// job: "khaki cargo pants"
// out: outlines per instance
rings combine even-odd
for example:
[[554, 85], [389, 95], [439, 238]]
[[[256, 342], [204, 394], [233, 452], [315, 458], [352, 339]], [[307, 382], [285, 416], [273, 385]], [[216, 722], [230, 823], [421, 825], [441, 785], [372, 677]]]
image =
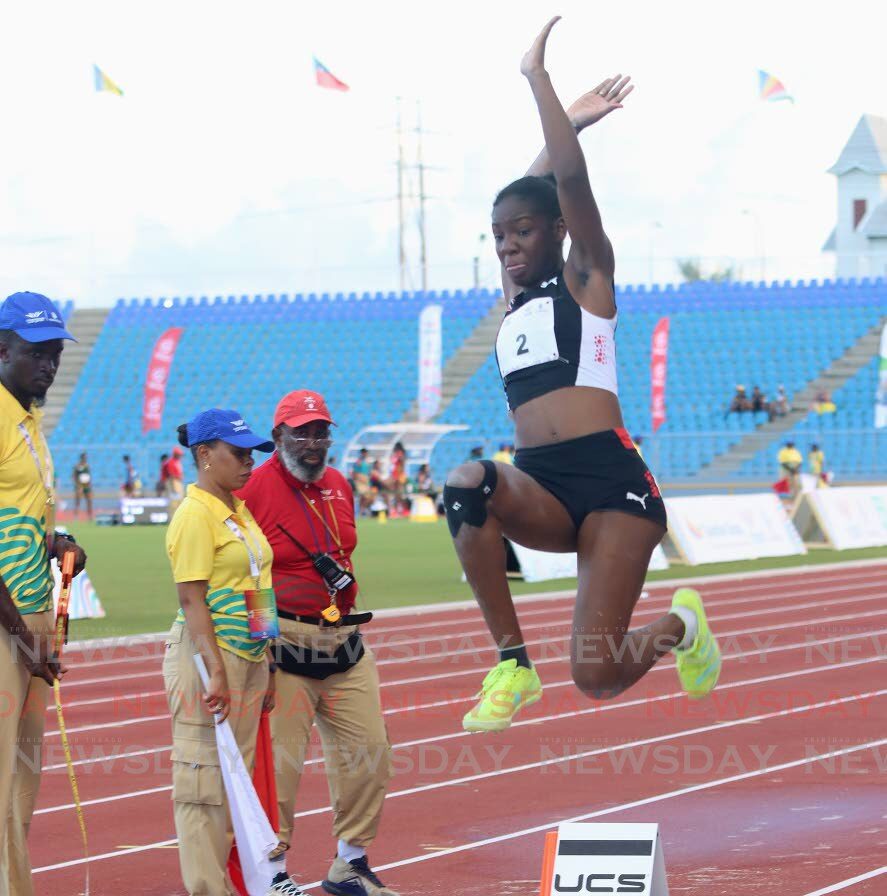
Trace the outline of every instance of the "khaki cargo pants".
[[[22, 661], [21, 650], [6, 630], [0, 627], [0, 896], [34, 896], [27, 838], [41, 779], [43, 733], [50, 688], [43, 680], [29, 675]], [[46, 611], [41, 613], [27, 614], [23, 618], [30, 631], [50, 642], [54, 626], [54, 612]]]
[[[175, 623], [171, 629], [163, 664], [164, 681], [172, 717], [173, 745], [172, 756], [174, 813], [183, 881], [189, 896], [234, 896], [225, 871], [234, 836], [224, 790], [212, 718], [202, 700], [203, 689], [193, 658], [197, 650], [185, 624]], [[247, 768], [252, 771], [260, 714], [269, 674], [267, 661], [251, 662], [221, 649], [231, 695], [231, 710], [228, 719]]]
[[[333, 835], [353, 845], [368, 848], [376, 836], [387, 785], [391, 775], [391, 750], [382, 713], [377, 666], [373, 653], [368, 647], [359, 662], [348, 670], [319, 680], [284, 672], [281, 668], [276, 674], [276, 705], [271, 717], [279, 811], [280, 841], [289, 845], [293, 839], [293, 818], [297, 794], [313, 724], [317, 723], [323, 747], [327, 779], [333, 813]], [[281, 643], [299, 648], [310, 648], [331, 655], [348, 639], [356, 627], [325, 628], [280, 618]]]

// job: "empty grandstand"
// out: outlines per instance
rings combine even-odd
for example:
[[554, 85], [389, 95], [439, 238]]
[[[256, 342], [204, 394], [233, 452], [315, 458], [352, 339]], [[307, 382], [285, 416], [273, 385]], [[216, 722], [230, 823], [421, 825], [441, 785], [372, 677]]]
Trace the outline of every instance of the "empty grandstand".
[[[121, 455], [131, 454], [147, 489], [152, 485], [158, 456], [173, 445], [175, 427], [200, 407], [237, 406], [251, 421], [270, 421], [277, 397], [289, 388], [310, 387], [324, 391], [338, 421], [334, 456], [363, 425], [403, 420], [414, 403], [417, 389], [417, 321], [422, 308], [436, 302], [443, 306], [443, 361], [445, 366], [481, 323], [495, 321], [498, 294], [485, 290], [447, 293], [281, 295], [119, 301], [108, 315], [51, 438], [62, 485], [80, 450], [89, 451], [97, 489], [115, 490], [122, 480]], [[618, 339], [620, 390], [628, 428], [645, 436], [644, 453], [655, 472], [667, 482], [733, 478], [763, 480], [773, 475], [776, 446], [790, 436], [802, 445], [819, 440], [840, 479], [882, 476], [887, 465], [887, 443], [873, 428], [872, 407], [877, 373], [873, 338], [887, 311], [887, 282], [882, 278], [801, 283], [704, 283], [620, 290]], [[513, 437], [487, 335], [475, 367], [436, 418], [436, 422], [467, 424], [470, 432], [443, 439], [433, 454], [433, 470], [438, 481], [477, 444], [490, 453]], [[142, 398], [149, 357], [157, 338], [172, 326], [183, 330], [168, 385], [161, 429], [142, 434]], [[671, 319], [666, 423], [651, 435], [649, 352], [652, 329], [663, 315]], [[770, 397], [784, 384], [792, 413], [769, 424], [765, 413], [725, 414], [736, 385], [758, 386]], [[837, 411], [823, 415], [809, 411], [810, 393], [831, 369], [829, 384]]]

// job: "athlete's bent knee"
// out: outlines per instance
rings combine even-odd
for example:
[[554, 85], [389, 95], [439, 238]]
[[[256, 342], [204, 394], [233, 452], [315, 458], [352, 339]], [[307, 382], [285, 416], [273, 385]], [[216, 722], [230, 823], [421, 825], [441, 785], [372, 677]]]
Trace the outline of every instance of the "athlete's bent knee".
[[450, 471], [445, 482], [445, 487], [451, 487], [468, 488], [477, 487], [483, 480], [485, 473], [485, 469], [482, 461], [471, 461], [462, 464]]
[[463, 523], [478, 528], [483, 526], [487, 518], [487, 503], [497, 487], [498, 476], [494, 462], [486, 460], [460, 465], [448, 477], [444, 487], [443, 496], [446, 517], [452, 537], [456, 537]]
[[625, 690], [618, 667], [611, 663], [601, 663], [574, 661], [571, 669], [573, 681], [579, 690], [587, 697], [597, 700], [605, 700], [612, 699], [620, 695]]

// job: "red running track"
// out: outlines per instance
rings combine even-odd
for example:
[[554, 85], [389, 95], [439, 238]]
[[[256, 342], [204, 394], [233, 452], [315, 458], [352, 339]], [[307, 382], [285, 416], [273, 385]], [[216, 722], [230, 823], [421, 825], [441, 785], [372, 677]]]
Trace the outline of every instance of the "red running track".
[[[655, 821], [661, 824], [671, 892], [685, 896], [887, 894], [887, 793], [887, 563], [709, 581], [702, 588], [725, 658], [721, 682], [712, 699], [689, 702], [680, 692], [672, 661], [666, 657], [645, 679], [616, 701], [600, 704], [582, 698], [572, 685], [566, 653], [572, 599], [567, 595], [523, 599], [518, 610], [545, 686], [545, 697], [504, 734], [467, 736], [459, 722], [494, 655], [476, 607], [379, 617], [366, 631], [380, 663], [384, 705], [396, 766], [371, 862], [403, 896], [469, 896], [537, 893], [544, 832], [566, 820]], [[71, 652], [63, 693], [91, 846], [91, 893], [97, 896], [182, 894], [170, 801], [170, 729], [160, 670], [162, 643]], [[40, 802], [30, 838], [37, 894], [79, 894], [83, 891], [84, 864], [53, 708], [49, 709]], [[316, 893], [335, 847], [322, 757], [315, 744], [298, 797], [295, 846], [289, 855], [289, 871]], [[636, 623], [649, 622], [667, 609], [672, 589], [656, 585], [635, 612]]]

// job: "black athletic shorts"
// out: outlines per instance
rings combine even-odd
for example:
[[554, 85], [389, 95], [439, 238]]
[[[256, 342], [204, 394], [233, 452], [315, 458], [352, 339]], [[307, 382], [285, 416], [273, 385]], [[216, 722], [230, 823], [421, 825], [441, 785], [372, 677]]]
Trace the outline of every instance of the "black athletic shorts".
[[544, 446], [517, 449], [514, 458], [514, 466], [528, 474], [561, 502], [569, 513], [578, 531], [588, 514], [594, 511], [617, 510], [653, 520], [667, 528], [666, 508], [655, 479], [636, 449], [625, 429], [614, 429]]

